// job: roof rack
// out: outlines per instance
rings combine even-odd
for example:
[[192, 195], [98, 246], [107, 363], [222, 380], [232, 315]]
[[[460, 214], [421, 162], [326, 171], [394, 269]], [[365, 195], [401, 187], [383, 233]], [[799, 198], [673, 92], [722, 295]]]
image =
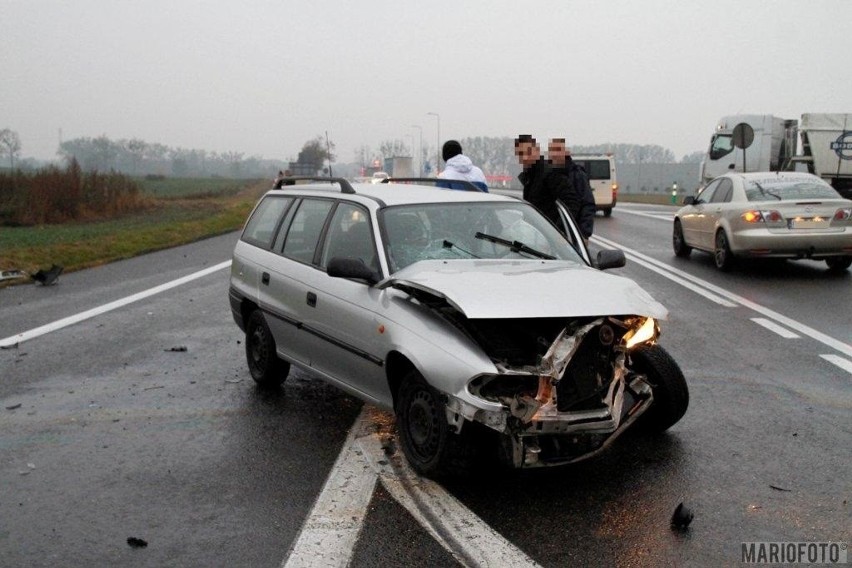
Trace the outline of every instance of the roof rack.
[[295, 185], [297, 181], [312, 181], [334, 183], [338, 183], [341, 188], [341, 192], [347, 194], [354, 194], [356, 193], [349, 181], [344, 178], [323, 176], [290, 176], [278, 180], [282, 187], [275, 187], [272, 189], [283, 189], [286, 187]]
[[461, 180], [438, 178], [408, 177], [390, 177], [382, 180], [381, 183], [404, 182], [408, 182], [431, 183], [436, 185], [441, 184], [446, 184], [442, 187], [452, 189], [448, 184], [459, 185], [466, 191], [482, 192], [484, 191], [471, 182], [466, 180]]

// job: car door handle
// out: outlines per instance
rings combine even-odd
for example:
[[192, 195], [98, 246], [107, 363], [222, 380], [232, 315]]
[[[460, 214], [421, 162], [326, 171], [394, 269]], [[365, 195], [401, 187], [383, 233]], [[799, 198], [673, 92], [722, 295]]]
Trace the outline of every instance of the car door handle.
[[307, 304], [312, 307], [316, 307], [317, 297], [315, 293], [311, 292], [307, 292]]
[[263, 271], [261, 280], [263, 285], [268, 285], [270, 281], [270, 274], [266, 272], [264, 272]]

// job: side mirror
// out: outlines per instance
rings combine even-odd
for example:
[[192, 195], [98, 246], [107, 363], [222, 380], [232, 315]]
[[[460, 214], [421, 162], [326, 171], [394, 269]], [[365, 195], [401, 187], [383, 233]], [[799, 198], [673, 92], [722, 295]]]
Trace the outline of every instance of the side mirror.
[[379, 281], [378, 274], [368, 267], [362, 260], [349, 258], [337, 257], [333, 257], [329, 262], [327, 269], [328, 275], [332, 277], [349, 278], [365, 280], [372, 285]]
[[623, 250], [602, 249], [598, 252], [595, 264], [599, 270], [604, 270], [612, 268], [619, 268], [625, 266], [626, 260]]
[[693, 196], [685, 196], [683, 199], [683, 205], [694, 205], [696, 201], [695, 197]]

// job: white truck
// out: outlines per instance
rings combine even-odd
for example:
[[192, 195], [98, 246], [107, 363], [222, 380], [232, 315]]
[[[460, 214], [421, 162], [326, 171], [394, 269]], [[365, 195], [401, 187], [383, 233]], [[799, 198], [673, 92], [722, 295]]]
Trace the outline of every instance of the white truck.
[[[794, 170], [805, 171], [822, 177], [846, 198], [852, 198], [852, 114], [824, 113], [807, 113], [801, 115], [801, 120], [785, 119], [771, 115], [745, 114], [722, 117], [718, 122], [701, 166], [700, 180], [702, 184], [729, 171], [765, 171]], [[735, 132], [740, 123], [748, 126]]]

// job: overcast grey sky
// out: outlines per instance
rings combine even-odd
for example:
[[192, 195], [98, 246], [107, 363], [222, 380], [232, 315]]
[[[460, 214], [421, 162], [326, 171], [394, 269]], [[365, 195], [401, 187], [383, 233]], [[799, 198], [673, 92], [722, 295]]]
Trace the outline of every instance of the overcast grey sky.
[[570, 144], [629, 143], [662, 145], [680, 156], [705, 148], [716, 120], [723, 115], [752, 112], [798, 119], [803, 112], [852, 112], [852, 80], [848, 56], [852, 11], [851, 0], [658, 0], [552, 1], [491, 0], [479, 2], [362, 0], [357, 2], [304, 1], [94, 0], [0, 0], [0, 126], [20, 133], [23, 157], [54, 158], [61, 129], [64, 140], [80, 137], [138, 138], [175, 147], [237, 152], [269, 158], [294, 158], [305, 141], [326, 132], [337, 147], [338, 161], [353, 162], [356, 148], [390, 139], [417, 143], [420, 124], [425, 141], [435, 145], [438, 112], [442, 139], [527, 133], [542, 138], [563, 135]]

